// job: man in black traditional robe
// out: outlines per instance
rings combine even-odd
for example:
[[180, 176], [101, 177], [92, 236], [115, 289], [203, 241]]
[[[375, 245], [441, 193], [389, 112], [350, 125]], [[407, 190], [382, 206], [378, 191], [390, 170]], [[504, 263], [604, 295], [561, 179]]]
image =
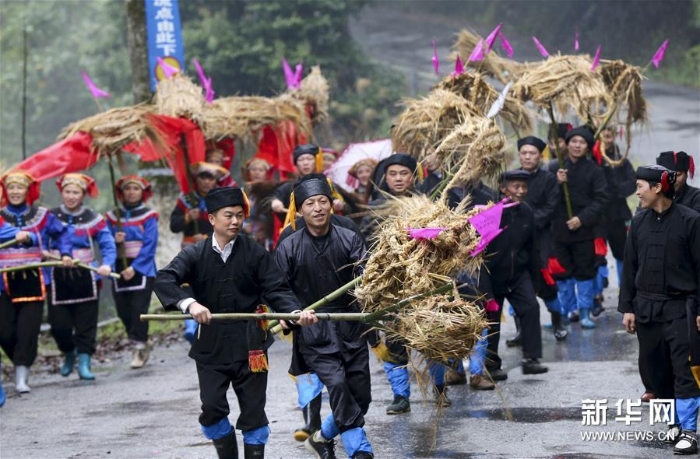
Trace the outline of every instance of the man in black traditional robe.
[[700, 213], [700, 189], [691, 186], [687, 184], [688, 177], [693, 178], [695, 170], [695, 163], [693, 157], [683, 151], [675, 152], [668, 151], [660, 153], [656, 160], [657, 164], [663, 166], [672, 171], [676, 171], [676, 179], [674, 197], [674, 202], [690, 208]]
[[[361, 322], [346, 321], [340, 322], [322, 321], [295, 333], [295, 351], [299, 352], [304, 365], [319, 378], [328, 390], [332, 415], [325, 419], [320, 427], [305, 443], [306, 448], [320, 458], [333, 457], [333, 439], [339, 434], [349, 457], [357, 459], [374, 457], [364, 429], [364, 417], [371, 401], [369, 355], [365, 333], [367, 327]], [[366, 248], [361, 236], [356, 232], [331, 223], [332, 191], [324, 177], [308, 176], [293, 189], [294, 200], [306, 224], [304, 228], [287, 237], [275, 250], [276, 261], [302, 304], [306, 306], [340, 288], [358, 275], [361, 268], [358, 264], [365, 256]], [[317, 309], [320, 312], [361, 312], [349, 293]]]
[[481, 269], [477, 288], [485, 297], [485, 310], [490, 323], [488, 336], [487, 357], [487, 367], [493, 373], [501, 369], [501, 360], [498, 354], [501, 314], [504, 300], [508, 299], [520, 321], [523, 353], [522, 370], [524, 374], [540, 374], [548, 371], [547, 367], [539, 363], [538, 359], [542, 357], [542, 346], [539, 313], [539, 305], [536, 299], [531, 273], [537, 261], [534, 253], [534, 219], [532, 209], [523, 201], [528, 192], [529, 171], [515, 170], [502, 173], [500, 190], [503, 195], [517, 204], [504, 209], [499, 226], [504, 229], [487, 247], [485, 257], [485, 269]]
[[700, 318], [698, 314], [700, 291], [700, 214], [673, 201], [675, 173], [659, 165], [638, 168], [636, 172], [637, 193], [642, 210], [633, 217], [625, 248], [623, 274], [618, 310], [623, 314], [623, 325], [627, 332], [638, 335], [640, 372], [646, 370], [653, 392], [661, 399], [675, 399], [676, 423], [680, 425], [680, 436], [677, 425], [669, 429], [668, 440], [677, 439], [673, 452], [679, 454], [697, 454], [697, 418], [700, 401], [698, 350], [700, 346]]
[[[558, 289], [549, 269], [549, 258], [553, 257], [552, 222], [560, 197], [560, 192], [556, 178], [553, 173], [540, 167], [541, 156], [547, 145], [543, 140], [533, 136], [529, 136], [517, 140], [519, 160], [521, 165], [520, 169], [530, 173], [525, 201], [532, 209], [534, 221], [534, 244], [535, 252], [539, 257], [537, 261], [537, 271], [533, 273], [533, 284], [537, 294], [544, 302], [551, 315], [553, 333], [557, 340], [565, 340], [568, 333], [562, 317], [562, 306], [558, 298]], [[508, 345], [519, 344], [519, 334], [516, 343], [506, 341]]]
[[[562, 192], [552, 223], [554, 239], [554, 250], [556, 261], [550, 264], [550, 270], [557, 281], [560, 301], [564, 310], [570, 312], [579, 310], [582, 328], [587, 329], [595, 328], [596, 324], [590, 318], [590, 312], [593, 306], [593, 300], [597, 271], [596, 256], [594, 244], [595, 228], [608, 200], [606, 179], [600, 167], [586, 157], [588, 152], [592, 151], [595, 142], [592, 131], [585, 125], [566, 131], [567, 155], [564, 161], [564, 167], [560, 168], [557, 160], [549, 162], [549, 171], [555, 173]], [[565, 182], [568, 186], [571, 216], [567, 208], [566, 195], [563, 190]]]
[[[210, 191], [205, 198], [209, 221], [213, 228], [213, 237], [185, 247], [167, 266], [158, 272], [154, 286], [155, 293], [166, 308], [177, 307], [184, 312], [188, 312], [200, 326], [199, 334], [190, 351], [190, 357], [196, 360], [202, 410], [199, 420], [205, 437], [212, 440], [220, 458], [238, 458], [236, 434], [228, 420], [229, 406], [225, 395], [231, 384], [238, 399], [240, 414], [235, 427], [243, 432], [245, 459], [262, 457], [269, 433], [268, 422], [265, 412], [267, 377], [267, 350], [274, 339], [257, 321], [212, 321], [212, 313], [245, 313], [262, 312], [263, 297], [275, 311], [287, 313], [301, 312], [299, 302], [289, 287], [272, 256], [250, 238], [238, 237], [244, 218], [249, 214], [249, 203], [243, 191], [237, 188], [223, 187]], [[309, 325], [316, 321], [312, 312], [302, 312], [298, 324]], [[191, 291], [181, 288], [183, 283], [189, 283]]]

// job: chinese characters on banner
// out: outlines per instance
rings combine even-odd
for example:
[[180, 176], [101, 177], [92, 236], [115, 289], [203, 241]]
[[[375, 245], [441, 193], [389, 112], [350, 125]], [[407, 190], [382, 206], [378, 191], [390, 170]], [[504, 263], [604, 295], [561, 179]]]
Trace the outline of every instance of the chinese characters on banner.
[[151, 91], [155, 91], [157, 82], [165, 78], [165, 74], [159, 65], [157, 59], [161, 58], [169, 65], [177, 69], [182, 69], [184, 65], [184, 50], [180, 19], [178, 0], [144, 0], [145, 4], [148, 42], [148, 54], [149, 76]]
[[[582, 422], [582, 426], [603, 426], [608, 425], [608, 399], [584, 399], [581, 406]], [[622, 423], [627, 426], [637, 423], [641, 423], [643, 415], [642, 400], [628, 400], [620, 399], [612, 405], [616, 411], [616, 415], [613, 421]], [[659, 423], [663, 423], [669, 425], [674, 424], [675, 416], [675, 399], [654, 399], [649, 402], [648, 409], [649, 426]]]

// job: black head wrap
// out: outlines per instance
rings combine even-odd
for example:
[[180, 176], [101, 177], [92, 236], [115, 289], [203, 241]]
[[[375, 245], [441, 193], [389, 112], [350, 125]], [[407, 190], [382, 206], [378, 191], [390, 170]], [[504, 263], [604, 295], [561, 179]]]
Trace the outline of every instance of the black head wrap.
[[246, 217], [249, 215], [249, 203], [244, 191], [239, 188], [233, 187], [221, 187], [211, 190], [205, 197], [205, 202], [208, 213], [213, 213], [222, 208], [227, 207], [242, 206]]
[[517, 180], [523, 180], [527, 181], [531, 178], [531, 174], [527, 171], [520, 169], [516, 169], [514, 170], [506, 171], [502, 173], [499, 179], [499, 183], [503, 184], [508, 181]]
[[321, 174], [309, 174], [302, 179], [296, 186], [293, 191], [295, 204], [300, 207], [306, 199], [318, 195], [325, 195], [332, 201], [333, 199], [332, 190], [325, 175]]
[[318, 153], [320, 149], [317, 145], [313, 144], [302, 144], [304, 145], [299, 145], [295, 147], [293, 154], [293, 160], [295, 164], [300, 156], [308, 154], [314, 156], [315, 158]]
[[586, 142], [589, 150], [591, 153], [595, 144], [594, 134], [589, 127], [585, 126], [579, 126], [568, 131], [565, 136], [565, 140], [567, 145], [568, 145], [571, 139], [576, 136], [581, 136]]
[[656, 158], [656, 163], [672, 171], [681, 172], [691, 172], [691, 176], [694, 175], [694, 162], [692, 157], [685, 152], [681, 151], [678, 152], [669, 151], [663, 152]]
[[547, 145], [544, 141], [536, 137], [532, 136], [528, 136], [523, 138], [522, 138], [517, 141], [517, 145], [518, 151], [524, 145], [529, 145], [533, 146], [538, 149], [541, 154]]

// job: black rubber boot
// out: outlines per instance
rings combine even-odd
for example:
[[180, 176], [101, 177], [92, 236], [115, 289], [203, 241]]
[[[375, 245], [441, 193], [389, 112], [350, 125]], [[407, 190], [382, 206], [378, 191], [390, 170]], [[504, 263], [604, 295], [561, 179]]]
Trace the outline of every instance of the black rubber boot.
[[302, 413], [304, 418], [305, 426], [296, 430], [294, 433], [294, 437], [296, 441], [303, 442], [316, 431], [321, 428], [321, 415], [322, 395], [320, 394], [310, 401], [309, 404], [302, 409]]
[[518, 317], [514, 315], [514, 319], [516, 327], [517, 332], [515, 336], [511, 339], [506, 340], [506, 343], [507, 347], [517, 347], [522, 345], [521, 333], [520, 326], [520, 321]]
[[265, 445], [253, 445], [244, 443], [244, 459], [260, 459], [264, 458], [264, 453]]
[[237, 443], [236, 439], [235, 430], [231, 430], [233, 431], [227, 436], [213, 441], [219, 459], [238, 459], [238, 454]]
[[550, 312], [551, 316], [552, 326], [552, 330], [555, 337], [557, 341], [562, 341], [566, 339], [568, 335], [568, 332], [566, 328], [563, 323], [561, 314], [557, 312]]

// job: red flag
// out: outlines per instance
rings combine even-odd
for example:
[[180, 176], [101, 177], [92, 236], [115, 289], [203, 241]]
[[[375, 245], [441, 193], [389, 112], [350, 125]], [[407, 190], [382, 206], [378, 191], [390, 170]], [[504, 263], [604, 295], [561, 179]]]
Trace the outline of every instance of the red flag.
[[514, 52], [514, 51], [511, 45], [502, 32], [501, 32], [499, 36], [500, 36], [501, 45], [502, 47], [506, 52], [509, 58], [513, 58]]
[[436, 45], [436, 41], [434, 38], [432, 42], [434, 52], [433, 54], [432, 61], [433, 65], [436, 75], [439, 75], [439, 60]]

